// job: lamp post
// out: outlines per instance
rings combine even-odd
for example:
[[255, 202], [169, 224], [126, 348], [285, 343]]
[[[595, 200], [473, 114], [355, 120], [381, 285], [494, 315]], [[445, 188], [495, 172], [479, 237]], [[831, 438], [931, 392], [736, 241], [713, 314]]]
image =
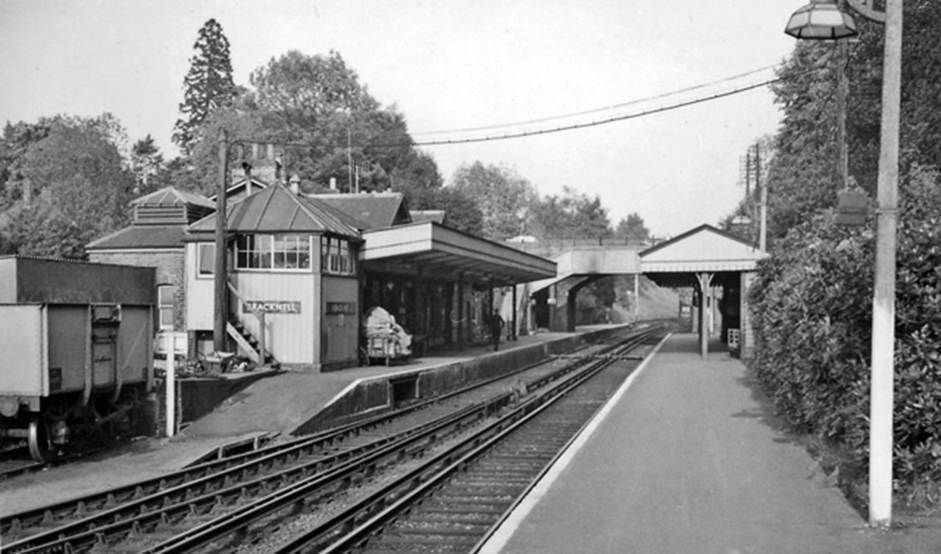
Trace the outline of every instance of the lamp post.
[[[844, 0], [860, 16], [885, 24], [886, 32], [884, 48], [880, 150], [877, 189], [876, 252], [874, 283], [871, 360], [869, 483], [869, 525], [886, 529], [891, 525], [892, 505], [893, 395], [893, 368], [894, 346], [896, 244], [900, 101], [903, 0], [886, 0], [885, 13], [872, 9], [872, 0]], [[858, 34], [852, 16], [833, 0], [812, 0], [809, 4], [795, 11], [784, 32], [797, 38], [814, 39], [838, 39]]]

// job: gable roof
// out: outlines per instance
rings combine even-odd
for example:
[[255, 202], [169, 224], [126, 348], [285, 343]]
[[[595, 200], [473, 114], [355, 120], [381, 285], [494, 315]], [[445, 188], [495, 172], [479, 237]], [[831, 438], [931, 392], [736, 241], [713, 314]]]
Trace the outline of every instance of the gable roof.
[[168, 186], [151, 193], [135, 199], [130, 202], [131, 205], [152, 204], [172, 205], [187, 204], [195, 205], [214, 209], [214, 203], [209, 199], [199, 194], [180, 190], [172, 186]]
[[757, 261], [766, 257], [766, 253], [758, 249], [750, 242], [740, 237], [707, 224], [703, 224], [668, 240], [639, 252], [643, 272], [747, 271], [754, 270]]
[[[248, 197], [228, 208], [226, 231], [246, 233], [276, 233], [280, 232], [301, 233], [327, 233], [352, 238], [359, 238], [359, 229], [365, 229], [366, 225], [325, 203], [293, 193], [281, 184], [274, 184]], [[215, 228], [215, 215], [211, 214], [192, 224], [188, 230], [195, 233], [213, 232]]]
[[381, 193], [353, 194], [339, 194], [335, 193], [308, 195], [308, 197], [321, 201], [367, 225], [363, 230], [379, 229], [412, 222], [404, 197], [401, 193], [393, 192], [383, 192]]

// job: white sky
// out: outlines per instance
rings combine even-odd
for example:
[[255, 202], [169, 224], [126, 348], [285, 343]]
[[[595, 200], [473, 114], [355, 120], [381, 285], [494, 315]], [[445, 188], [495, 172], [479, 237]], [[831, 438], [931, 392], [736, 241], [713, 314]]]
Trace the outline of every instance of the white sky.
[[[383, 105], [395, 104], [405, 116], [415, 140], [442, 138], [422, 132], [522, 121], [612, 105], [713, 81], [779, 63], [795, 45], [782, 31], [788, 17], [804, 0], [415, 0], [147, 1], [0, 0], [0, 121], [34, 121], [57, 113], [91, 116], [110, 110], [125, 126], [132, 142], [150, 132], [168, 157], [177, 153], [170, 139], [198, 29], [209, 17], [217, 18], [230, 42], [235, 82], [247, 85], [250, 71], [293, 48], [312, 55], [337, 50]], [[614, 224], [629, 212], [639, 212], [656, 235], [673, 235], [703, 222], [714, 223], [733, 209], [740, 195], [738, 162], [750, 141], [776, 130], [780, 116], [766, 87], [727, 98], [637, 119], [537, 137], [472, 144], [426, 147], [448, 181], [459, 164], [474, 161], [511, 165], [544, 195], [560, 194], [565, 184], [601, 198]], [[588, 121], [708, 95], [772, 77], [770, 69], [746, 78], [677, 96], [565, 121]], [[480, 132], [447, 136], [481, 136]]]

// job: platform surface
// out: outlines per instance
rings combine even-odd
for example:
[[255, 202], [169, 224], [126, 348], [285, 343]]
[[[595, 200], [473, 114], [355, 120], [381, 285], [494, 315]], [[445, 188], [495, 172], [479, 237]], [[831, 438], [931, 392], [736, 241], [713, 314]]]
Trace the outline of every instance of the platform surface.
[[722, 351], [700, 359], [695, 335], [673, 335], [592, 429], [587, 428], [583, 444], [572, 448], [490, 540], [482, 552], [525, 553], [826, 553], [941, 552], [941, 528], [916, 524], [907, 529], [886, 534], [867, 529], [864, 521], [806, 452], [779, 428], [767, 401], [749, 381], [743, 364]]

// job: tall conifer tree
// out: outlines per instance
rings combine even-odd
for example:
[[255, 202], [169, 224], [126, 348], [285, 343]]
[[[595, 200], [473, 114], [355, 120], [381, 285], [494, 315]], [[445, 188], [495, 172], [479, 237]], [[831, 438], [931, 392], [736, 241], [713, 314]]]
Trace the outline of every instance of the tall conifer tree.
[[173, 139], [188, 155], [197, 137], [197, 129], [204, 120], [215, 108], [229, 104], [236, 95], [236, 89], [232, 77], [229, 43], [216, 19], [209, 19], [199, 31], [197, 40], [194, 46], [196, 53], [190, 60], [190, 69], [184, 80], [184, 100], [179, 106], [182, 117], [176, 122]]

